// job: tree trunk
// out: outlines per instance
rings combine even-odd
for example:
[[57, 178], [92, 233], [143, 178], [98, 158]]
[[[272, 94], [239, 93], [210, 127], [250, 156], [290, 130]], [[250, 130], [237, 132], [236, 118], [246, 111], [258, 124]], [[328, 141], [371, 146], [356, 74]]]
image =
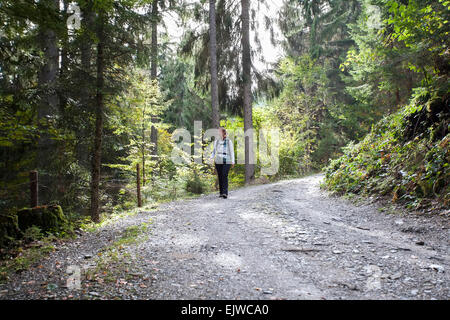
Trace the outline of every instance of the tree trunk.
[[217, 65], [217, 55], [216, 32], [216, 19], [215, 4], [215, 0], [209, 0], [209, 30], [210, 40], [209, 44], [210, 50], [210, 59], [211, 89], [211, 94], [212, 116], [212, 124], [214, 128], [218, 128], [220, 124], [219, 113], [218, 88]]
[[[61, 50], [61, 63], [60, 76], [63, 77], [66, 75], [68, 68], [69, 62], [68, 49], [67, 51], [68, 43], [68, 31], [67, 26], [64, 27], [65, 31], [65, 35], [63, 43]], [[66, 21], [68, 17], [67, 11], [68, 7], [68, 2], [67, 0], [63, 0], [63, 10], [62, 15], [63, 21]], [[61, 102], [61, 106], [65, 106], [66, 102]]]
[[97, 81], [96, 88], [97, 92], [96, 97], [96, 120], [95, 127], [94, 146], [92, 164], [91, 191], [91, 204], [90, 211], [91, 217], [94, 222], [99, 222], [100, 218], [99, 205], [99, 188], [100, 178], [101, 156], [102, 141], [103, 121], [104, 97], [103, 93], [104, 85], [104, 40], [104, 13], [100, 12], [98, 17], [99, 21], [97, 35], [98, 39], [97, 52]]
[[[251, 66], [250, 43], [250, 33], [249, 16], [250, 4], [249, 0], [241, 0], [241, 4], [242, 10], [241, 14], [242, 28], [242, 58], [243, 80], [243, 91], [244, 125], [244, 131], [248, 131], [249, 129], [253, 129], [252, 118], [252, 107], [251, 84]], [[249, 161], [254, 159], [253, 150], [253, 136], [251, 133], [250, 137], [245, 137], [245, 183], [248, 184], [254, 180], [254, 164]]]
[[142, 156], [142, 170], [143, 184], [141, 185], [145, 186], [146, 182], [145, 171], [145, 159], [146, 151], [145, 153], [146, 147], [146, 137], [145, 132], [146, 128], [145, 123], [146, 125], [145, 116], [145, 107], [144, 105], [142, 116], [142, 144], [141, 148]]
[[136, 167], [137, 169], [137, 182], [137, 203], [138, 207], [142, 207], [141, 191], [140, 184], [140, 171], [139, 162]]
[[[151, 16], [152, 30], [151, 58], [151, 80], [157, 80], [157, 75], [158, 53], [158, 40], [157, 36], [158, 16], [158, 0], [154, 0], [152, 4], [152, 12]], [[157, 117], [152, 115], [152, 125], [151, 130], [150, 139], [153, 145], [151, 151], [152, 159], [156, 159], [157, 153], [158, 133], [156, 128], [153, 124], [157, 122]]]
[[[94, 108], [93, 94], [91, 90], [94, 85], [91, 80], [92, 50], [93, 42], [91, 33], [94, 29], [94, 14], [92, 10], [92, 2], [87, 2], [86, 5], [81, 8], [82, 14], [82, 18], [81, 22], [82, 28], [82, 32], [80, 48], [81, 56], [81, 76], [80, 91], [81, 95], [80, 97], [81, 105], [80, 112], [85, 115], [86, 121], [89, 121], [91, 112]], [[89, 150], [90, 124], [86, 123], [77, 130], [77, 136], [76, 157], [82, 166], [89, 167]]]
[[142, 168], [143, 184], [141, 185], [145, 186], [146, 182], [145, 169], [145, 150], [143, 150], [142, 163]]
[[[40, 27], [38, 36], [40, 41], [42, 51], [44, 52], [44, 64], [41, 69], [38, 76], [38, 85], [41, 91], [41, 100], [38, 106], [37, 113], [39, 135], [39, 139], [37, 145], [36, 166], [41, 174], [41, 183], [47, 187], [46, 192], [41, 195], [41, 202], [45, 204], [50, 200], [53, 179], [49, 176], [50, 172], [54, 172], [52, 168], [53, 159], [55, 155], [56, 144], [49, 133], [50, 125], [49, 120], [57, 114], [59, 101], [56, 85], [59, 68], [59, 52], [57, 42], [57, 37], [55, 31], [46, 27]], [[47, 10], [59, 12], [59, 0], [44, 0], [43, 3]]]
[[87, 77], [90, 73], [91, 61], [92, 41], [90, 33], [92, 29], [93, 25], [93, 20], [94, 16], [92, 10], [92, 4], [89, 2], [86, 6], [82, 8], [82, 15], [83, 19], [81, 21], [82, 26], [83, 30], [82, 39], [80, 47], [81, 55], [81, 70], [85, 73]]
[[[60, 57], [61, 65], [59, 73], [59, 77], [65, 85], [68, 76], [69, 66], [70, 61], [69, 54], [69, 37], [67, 25], [65, 23], [64, 28], [64, 35], [61, 42]], [[60, 107], [61, 113], [63, 113], [67, 106], [68, 100], [68, 94], [64, 87], [60, 86], [58, 90], [59, 103]], [[67, 13], [68, 8], [69, 0], [62, 0], [63, 7], [63, 11], [61, 15], [63, 21], [67, 21], [69, 15]]]

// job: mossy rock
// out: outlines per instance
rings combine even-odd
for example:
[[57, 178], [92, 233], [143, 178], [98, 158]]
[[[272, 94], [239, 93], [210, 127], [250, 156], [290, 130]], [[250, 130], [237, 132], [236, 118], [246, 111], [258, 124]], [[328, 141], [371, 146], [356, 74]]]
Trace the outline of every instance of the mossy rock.
[[10, 243], [15, 239], [20, 238], [22, 234], [19, 228], [18, 223], [18, 218], [16, 214], [8, 213], [0, 213], [0, 246], [2, 247]]
[[68, 225], [68, 221], [65, 215], [64, 215], [61, 207], [57, 205], [50, 205], [46, 206], [40, 206], [32, 208], [26, 208], [22, 209], [17, 213], [18, 219], [18, 224], [19, 228], [23, 231], [32, 226], [37, 226], [44, 232], [52, 232], [59, 231], [67, 229]]

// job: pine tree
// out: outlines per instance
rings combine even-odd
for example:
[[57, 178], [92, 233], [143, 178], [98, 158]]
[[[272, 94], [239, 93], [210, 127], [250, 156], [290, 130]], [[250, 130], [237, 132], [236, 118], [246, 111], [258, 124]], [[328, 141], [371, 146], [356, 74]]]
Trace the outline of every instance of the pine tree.
[[216, 32], [216, 7], [215, 9], [216, 1], [214, 0], [209, 0], [209, 33], [210, 37], [209, 42], [210, 54], [210, 58], [211, 90], [212, 119], [212, 123], [213, 127], [218, 128], [219, 126], [219, 106], [217, 70], [217, 55]]
[[[39, 132], [39, 137], [37, 146], [36, 167], [40, 174], [41, 184], [47, 186], [50, 190], [55, 187], [53, 171], [54, 157], [56, 150], [56, 144], [50, 133], [54, 124], [52, 120], [55, 119], [59, 111], [59, 98], [57, 92], [57, 85], [59, 69], [59, 57], [57, 33], [55, 29], [58, 15], [59, 15], [59, 0], [47, 0], [40, 3], [49, 20], [46, 21], [42, 20], [39, 26], [38, 40], [42, 51], [44, 55], [44, 62], [38, 76], [38, 86], [41, 93], [41, 100], [38, 106], [37, 117]], [[49, 202], [48, 192], [41, 192], [40, 199], [45, 203]]]
[[91, 204], [90, 211], [91, 217], [94, 222], [99, 222], [100, 218], [99, 206], [100, 206], [99, 192], [101, 160], [102, 150], [103, 126], [104, 98], [105, 56], [104, 58], [105, 35], [104, 31], [105, 25], [105, 14], [102, 9], [98, 12], [97, 27], [97, 36], [98, 40], [97, 49], [97, 71], [96, 96], [95, 129], [93, 153], [91, 187]]
[[[241, 5], [242, 11], [241, 15], [242, 31], [242, 59], [243, 81], [243, 102], [244, 124], [244, 131], [248, 132], [253, 130], [252, 103], [252, 96], [251, 87], [252, 83], [251, 78], [251, 65], [250, 42], [250, 20], [249, 16], [250, 4], [249, 0], [241, 0]], [[253, 140], [253, 134], [251, 134], [246, 137], [245, 146], [245, 182], [249, 183], [253, 181], [255, 172], [254, 163], [255, 156], [253, 153], [253, 144], [257, 142]]]
[[[158, 24], [159, 20], [158, 9], [158, 0], [153, 0], [152, 4], [151, 19], [152, 34], [151, 35], [151, 79], [155, 81], [157, 80], [158, 58]], [[151, 141], [153, 145], [152, 150], [153, 159], [156, 159], [158, 152], [158, 133], [157, 129], [154, 124], [155, 124], [157, 120], [156, 116], [152, 117], [151, 137]]]

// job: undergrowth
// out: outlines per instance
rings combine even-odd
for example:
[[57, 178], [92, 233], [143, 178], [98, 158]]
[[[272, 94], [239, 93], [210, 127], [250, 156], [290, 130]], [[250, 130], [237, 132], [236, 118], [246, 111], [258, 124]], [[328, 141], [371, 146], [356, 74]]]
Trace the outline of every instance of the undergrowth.
[[394, 202], [398, 202], [414, 209], [429, 207], [448, 208], [450, 199], [449, 191], [450, 171], [449, 163], [450, 123], [449, 99], [448, 94], [430, 94], [424, 90], [416, 93], [410, 104], [394, 114], [387, 116], [373, 126], [371, 131], [360, 143], [350, 143], [344, 149], [344, 154], [339, 158], [331, 161], [325, 172], [326, 176], [323, 186], [339, 194], [379, 195], [388, 197]]

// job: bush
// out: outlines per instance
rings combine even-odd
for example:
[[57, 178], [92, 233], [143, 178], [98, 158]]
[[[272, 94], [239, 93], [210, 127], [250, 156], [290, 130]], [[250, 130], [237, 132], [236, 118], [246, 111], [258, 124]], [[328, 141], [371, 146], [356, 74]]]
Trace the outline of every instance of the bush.
[[201, 194], [205, 192], [206, 186], [204, 182], [200, 179], [199, 175], [195, 172], [194, 173], [191, 177], [190, 176], [186, 182], [185, 187], [186, 191], [187, 191], [194, 194]]
[[438, 98], [429, 96], [425, 100], [421, 94], [421, 99], [413, 99], [411, 104], [394, 114], [387, 116], [375, 125], [370, 133], [358, 144], [351, 143], [343, 149], [344, 153], [340, 158], [331, 161], [326, 170], [325, 185], [328, 189], [341, 193], [379, 194], [392, 196], [392, 201], [402, 201], [417, 207], [427, 204], [430, 200], [434, 200], [447, 207], [449, 203], [450, 159], [449, 150], [450, 139], [449, 128], [450, 111], [443, 106], [448, 105], [448, 98]]
[[32, 226], [28, 228], [23, 232], [23, 239], [26, 241], [32, 241], [41, 239], [43, 236], [43, 235], [40, 228], [37, 226]]

